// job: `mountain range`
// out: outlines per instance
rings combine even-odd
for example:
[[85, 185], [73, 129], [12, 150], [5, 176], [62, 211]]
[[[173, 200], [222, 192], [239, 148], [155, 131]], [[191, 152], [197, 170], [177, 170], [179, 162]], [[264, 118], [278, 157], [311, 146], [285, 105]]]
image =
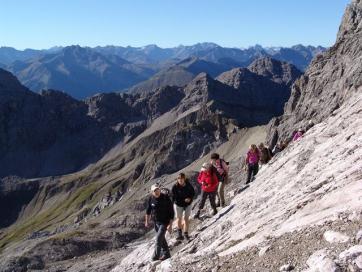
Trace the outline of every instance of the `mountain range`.
[[251, 47], [247, 49], [225, 48], [212, 43], [201, 43], [191, 46], [181, 46], [173, 48], [160, 48], [155, 45], [151, 45], [139, 48], [131, 47], [108, 46], [91, 48], [77, 46], [57, 47], [46, 50], [33, 50], [29, 49], [21, 51], [6, 47], [0, 47], [0, 66], [16, 75], [22, 84], [34, 91], [38, 92], [44, 89], [52, 89], [61, 90], [78, 99], [83, 99], [97, 93], [133, 91], [138, 92], [149, 91], [169, 85], [184, 86], [194, 78], [199, 72], [205, 72], [214, 77], [225, 71], [238, 67], [247, 67], [256, 59], [262, 57], [270, 57], [293, 64], [302, 71], [306, 68], [314, 56], [324, 51], [324, 47], [318, 47], [297, 45], [290, 48], [264, 48], [260, 46]]
[[[70, 173], [98, 160], [117, 143], [126, 143], [136, 137], [149, 127], [154, 120], [173, 109], [179, 115], [202, 102], [215, 101], [210, 106], [214, 112], [217, 108], [226, 118], [233, 119], [234, 125], [245, 127], [267, 123], [272, 117], [280, 115], [290, 94], [290, 84], [302, 74], [293, 65], [268, 58], [255, 60], [249, 68], [235, 68], [220, 75], [216, 80], [212, 78], [223, 70], [216, 66], [208, 66], [208, 62], [197, 60], [189, 60], [180, 64], [185, 65], [193, 76], [184, 82], [185, 87], [168, 86], [158, 87], [152, 91], [137, 93], [104, 93], [95, 95], [84, 100], [76, 100], [64, 92], [53, 90], [47, 90], [37, 94], [24, 87], [9, 71], [1, 70], [0, 92], [1, 96], [0, 112], [2, 117], [1, 128], [2, 133], [0, 155], [1, 168], [0, 176], [15, 175], [25, 177], [37, 177]], [[198, 65], [194, 65], [195, 61], [203, 67], [214, 67], [208, 70], [212, 76], [202, 72]], [[79, 54], [83, 54], [85, 49], [78, 47]], [[102, 57], [95, 53], [95, 61]]]

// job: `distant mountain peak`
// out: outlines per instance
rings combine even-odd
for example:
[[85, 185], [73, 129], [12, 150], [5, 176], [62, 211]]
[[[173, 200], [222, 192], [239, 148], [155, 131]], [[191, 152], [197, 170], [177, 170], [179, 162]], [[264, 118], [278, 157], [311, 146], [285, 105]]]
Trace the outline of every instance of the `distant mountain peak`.
[[257, 74], [268, 78], [277, 83], [283, 83], [289, 86], [299, 77], [303, 74], [293, 65], [289, 63], [282, 61], [277, 60], [270, 57], [263, 57], [255, 60], [248, 66], [249, 70]]

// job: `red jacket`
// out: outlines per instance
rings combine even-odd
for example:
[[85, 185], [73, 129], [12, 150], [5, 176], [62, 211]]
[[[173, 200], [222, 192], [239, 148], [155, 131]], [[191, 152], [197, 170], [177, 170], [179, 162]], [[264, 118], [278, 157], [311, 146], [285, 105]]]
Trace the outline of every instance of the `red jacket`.
[[213, 192], [217, 191], [219, 181], [216, 175], [216, 173], [213, 173], [213, 175], [210, 174], [210, 170], [208, 171], [201, 171], [199, 174], [198, 178], [198, 182], [202, 185], [201, 189], [206, 192]]

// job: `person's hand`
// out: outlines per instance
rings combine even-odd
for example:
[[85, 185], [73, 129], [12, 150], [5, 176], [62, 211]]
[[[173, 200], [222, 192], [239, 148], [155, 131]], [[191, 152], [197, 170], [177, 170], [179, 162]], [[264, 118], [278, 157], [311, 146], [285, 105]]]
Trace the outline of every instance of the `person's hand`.
[[145, 227], [148, 228], [149, 226], [149, 222], [147, 221], [145, 221]]
[[191, 198], [186, 198], [185, 201], [186, 203], [190, 203], [191, 202]]

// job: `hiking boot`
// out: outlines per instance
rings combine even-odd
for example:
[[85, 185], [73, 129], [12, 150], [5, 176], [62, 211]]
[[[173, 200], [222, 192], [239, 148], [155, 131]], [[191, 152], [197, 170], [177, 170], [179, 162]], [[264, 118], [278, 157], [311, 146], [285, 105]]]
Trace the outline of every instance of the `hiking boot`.
[[218, 212], [217, 209], [213, 210], [212, 216], [213, 214], [213, 216], [217, 214]]
[[184, 239], [183, 235], [182, 234], [182, 230], [178, 230], [178, 234], [176, 238], [176, 240], [180, 240], [179, 241]]
[[151, 260], [154, 261], [158, 261], [159, 259], [159, 257], [153, 256]]
[[224, 203], [222, 203], [221, 206], [223, 208], [227, 205]]
[[184, 235], [185, 239], [189, 241], [190, 239], [190, 235], [189, 237], [188, 232], [184, 232]]
[[199, 209], [195, 215], [194, 214], [194, 219], [200, 219], [200, 211]]

